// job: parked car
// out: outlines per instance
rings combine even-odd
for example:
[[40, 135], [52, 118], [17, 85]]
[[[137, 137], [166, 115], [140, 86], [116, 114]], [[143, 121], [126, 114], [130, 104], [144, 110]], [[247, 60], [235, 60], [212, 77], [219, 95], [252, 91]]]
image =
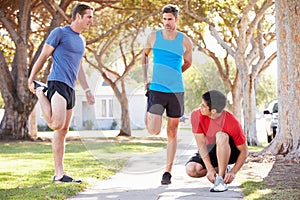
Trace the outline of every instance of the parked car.
[[277, 132], [278, 124], [278, 100], [274, 100], [269, 103], [264, 111], [264, 113], [266, 125], [267, 139], [270, 143], [275, 136]]
[[4, 109], [0, 109], [0, 123], [4, 115], [5, 110]]
[[188, 117], [184, 116], [183, 115], [180, 119], [180, 122], [184, 122], [189, 119]]

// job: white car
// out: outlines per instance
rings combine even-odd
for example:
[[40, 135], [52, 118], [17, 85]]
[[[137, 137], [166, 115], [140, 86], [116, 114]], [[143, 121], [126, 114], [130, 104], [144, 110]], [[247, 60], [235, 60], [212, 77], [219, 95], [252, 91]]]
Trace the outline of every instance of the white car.
[[5, 110], [4, 109], [0, 109], [0, 123], [4, 115]]
[[268, 104], [266, 109], [264, 111], [266, 125], [266, 129], [268, 142], [271, 142], [272, 140], [275, 136], [277, 132], [278, 122], [278, 100], [273, 100]]

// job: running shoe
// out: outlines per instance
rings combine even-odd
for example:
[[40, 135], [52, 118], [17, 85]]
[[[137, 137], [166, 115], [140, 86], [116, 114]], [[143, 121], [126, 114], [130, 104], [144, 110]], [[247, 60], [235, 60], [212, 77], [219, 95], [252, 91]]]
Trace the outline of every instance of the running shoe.
[[217, 176], [214, 183], [214, 187], [213, 185], [210, 189], [210, 192], [223, 192], [228, 190], [227, 184], [225, 184], [223, 178], [221, 176]]
[[166, 185], [171, 184], [171, 177], [172, 177], [170, 173], [169, 172], [165, 172], [162, 177], [161, 183], [162, 185]]
[[48, 89], [47, 85], [44, 83], [34, 80], [33, 82], [34, 84], [34, 89], [38, 89], [36, 88], [41, 87], [44, 88], [42, 90], [44, 94]]
[[80, 180], [76, 180], [71, 177], [67, 175], [65, 175], [60, 179], [56, 180], [56, 178], [54, 175], [53, 179], [53, 183], [69, 183], [73, 182], [78, 183], [82, 183], [82, 181]]

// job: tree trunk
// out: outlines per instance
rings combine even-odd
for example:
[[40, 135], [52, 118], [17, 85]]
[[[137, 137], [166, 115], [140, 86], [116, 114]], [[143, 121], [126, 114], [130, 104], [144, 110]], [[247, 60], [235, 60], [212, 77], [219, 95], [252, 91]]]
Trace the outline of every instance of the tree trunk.
[[36, 110], [36, 106], [35, 106], [32, 111], [29, 117], [29, 134], [30, 134], [32, 138], [36, 139], [37, 137], [37, 131], [38, 133], [37, 125]]
[[[241, 91], [243, 98], [243, 106], [244, 132], [246, 136], [248, 144], [248, 145], [252, 146], [261, 145], [258, 140], [257, 138], [256, 123], [256, 110], [255, 89], [255, 78], [257, 77], [253, 77], [249, 72], [250, 71], [249, 67], [246, 63], [244, 56], [243, 50], [240, 50], [242, 51], [236, 53], [237, 57], [236, 55], [235, 61], [240, 73], [241, 79]], [[243, 49], [242, 44], [240, 49]]]
[[128, 101], [126, 93], [125, 85], [124, 80], [123, 78], [122, 80], [120, 80], [122, 93], [120, 93], [117, 86], [115, 87], [114, 87], [115, 93], [116, 96], [120, 103], [121, 107], [121, 126], [120, 133], [117, 135], [120, 136], [131, 136], [130, 116], [129, 114]]
[[125, 96], [122, 96], [122, 100], [120, 102], [122, 110], [121, 111], [121, 127], [120, 132], [118, 136], [131, 136], [131, 132], [130, 119], [129, 115], [128, 102], [126, 94]]
[[[17, 73], [27, 67], [23, 65], [20, 67], [16, 67], [18, 63], [25, 63], [26, 57], [23, 53], [16, 53], [23, 56], [16, 56], [19, 58], [14, 60], [12, 65], [14, 66], [10, 72], [5, 62], [4, 56], [0, 52], [0, 65], [1, 73], [0, 75], [2, 84], [1, 84], [0, 88], [2, 92], [2, 96], [5, 104], [5, 111], [0, 127], [0, 139], [31, 139], [31, 137], [28, 133], [27, 123], [28, 121], [28, 117], [35, 104], [37, 100], [34, 96], [24, 85], [27, 85], [27, 76], [22, 73]], [[20, 62], [17, 62], [18, 59], [20, 60]]]
[[246, 79], [245, 77], [246, 83], [245, 81], [243, 91], [244, 99], [243, 97], [244, 103], [244, 111], [243, 109], [244, 116], [244, 120], [248, 123], [244, 123], [244, 131], [246, 135], [248, 144], [251, 146], [261, 145], [258, 141], [256, 131], [256, 108], [255, 91], [254, 84], [255, 80], [250, 76], [249, 75]]
[[[32, 138], [28, 133], [27, 123], [29, 114], [26, 112], [20, 112], [16, 109], [13, 108], [9, 106], [5, 106], [5, 113], [1, 122], [0, 129], [0, 138], [3, 139], [18, 139], [16, 140], [22, 139], [26, 140], [28, 139], [32, 140]], [[27, 105], [24, 106], [27, 107]]]
[[242, 103], [241, 92], [241, 85], [240, 78], [238, 78], [238, 81], [237, 81], [233, 84], [231, 92], [232, 94], [232, 99], [233, 103], [232, 107], [232, 111], [236, 118], [241, 122], [242, 120], [242, 116], [241, 109], [242, 111], [242, 106], [241, 101]]
[[279, 113], [278, 132], [275, 138], [265, 150], [270, 151], [275, 154], [285, 154], [287, 159], [296, 159], [299, 163], [300, 159], [300, 119], [299, 115], [300, 105], [300, 81], [299, 77], [300, 69], [300, 45], [299, 47], [300, 39], [300, 29], [299, 25], [300, 21], [300, 1], [296, 0], [291, 0], [287, 1], [283, 0], [279, 0], [275, 2], [276, 14], [277, 43], [278, 49], [278, 109]]

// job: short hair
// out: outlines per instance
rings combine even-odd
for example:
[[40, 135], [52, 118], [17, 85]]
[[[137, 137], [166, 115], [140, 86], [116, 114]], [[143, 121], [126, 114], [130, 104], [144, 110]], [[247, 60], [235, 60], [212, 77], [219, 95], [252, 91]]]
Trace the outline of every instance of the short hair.
[[86, 3], [79, 3], [73, 8], [72, 15], [72, 20], [74, 21], [76, 18], [76, 14], [79, 13], [82, 17], [85, 13], [85, 11], [89, 9], [93, 11], [94, 9], [95, 8]]
[[171, 4], [169, 4], [167, 5], [162, 8], [162, 12], [163, 14], [166, 13], [171, 13], [177, 18], [179, 11], [179, 7], [177, 5]]
[[222, 112], [226, 105], [226, 99], [225, 95], [221, 92], [217, 90], [210, 90], [202, 95], [202, 98], [206, 103], [210, 110], [215, 109], [216, 109], [217, 112], [220, 113]]

